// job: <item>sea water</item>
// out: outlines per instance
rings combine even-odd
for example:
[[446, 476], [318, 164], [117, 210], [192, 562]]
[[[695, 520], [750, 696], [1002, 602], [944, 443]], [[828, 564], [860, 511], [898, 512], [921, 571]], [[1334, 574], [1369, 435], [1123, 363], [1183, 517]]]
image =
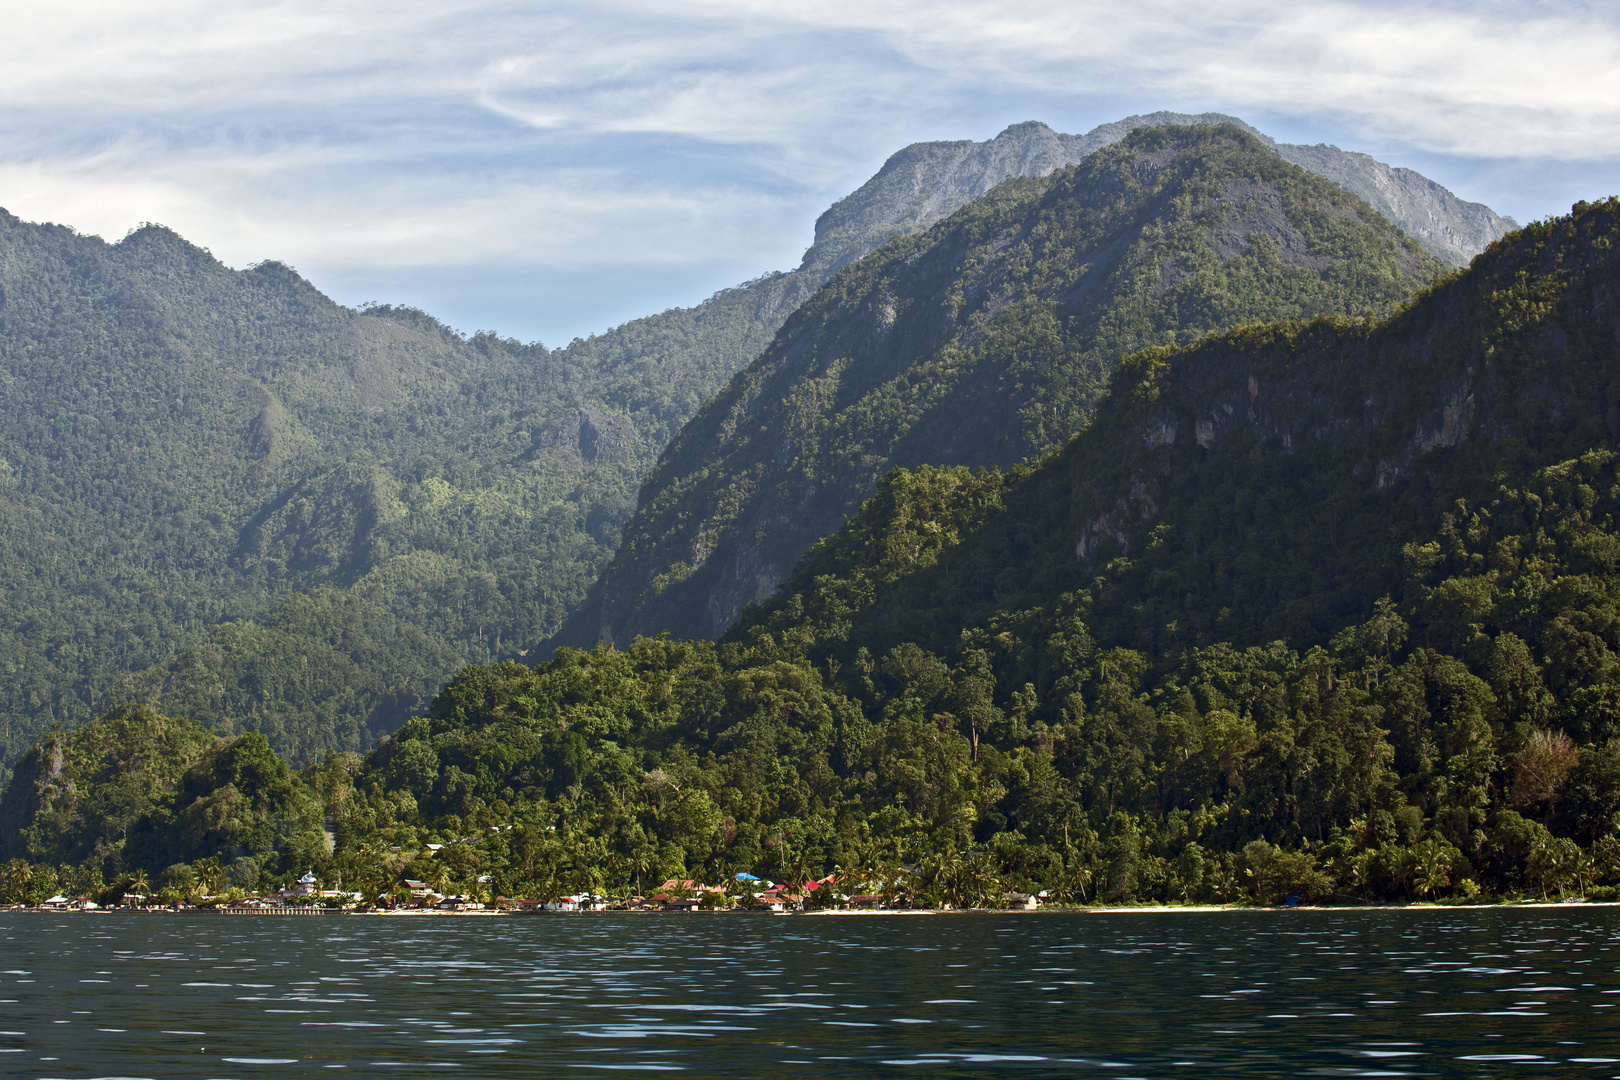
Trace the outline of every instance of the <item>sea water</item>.
[[759, 1077], [894, 1076], [1620, 1076], [1620, 907], [986, 914], [839, 917], [702, 914], [662, 916], [554, 915], [504, 917], [242, 917], [196, 914], [0, 914], [0, 1075], [11, 1077], [266, 1077], [349, 1074], [512, 1077], [671, 1073]]

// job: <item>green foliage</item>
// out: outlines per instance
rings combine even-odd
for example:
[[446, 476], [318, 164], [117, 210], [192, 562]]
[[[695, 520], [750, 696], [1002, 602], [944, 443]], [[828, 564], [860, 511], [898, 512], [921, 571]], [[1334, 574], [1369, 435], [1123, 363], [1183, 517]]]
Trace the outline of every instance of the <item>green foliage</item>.
[[893, 466], [1008, 466], [1037, 458], [1068, 441], [1088, 418], [1119, 358], [1150, 345], [1186, 345], [1213, 331], [1263, 319], [1386, 315], [1444, 268], [1352, 195], [1291, 165], [1237, 127], [1145, 129], [1051, 177], [1012, 179], [925, 232], [893, 240], [879, 252], [841, 271], [790, 319], [768, 351], [695, 416], [652, 470], [615, 559], [558, 641], [576, 645], [662, 631], [717, 637], [748, 603], [768, 596], [802, 554], [877, 491], [877, 479]]
[[126, 840], [142, 821], [162, 812], [183, 778], [214, 738], [194, 721], [164, 716], [147, 707], [122, 707], [71, 733], [53, 733], [18, 760], [0, 806], [0, 855], [51, 863], [113, 860], [115, 864]]
[[[864, 597], [833, 626], [808, 626], [827, 641], [811, 655], [848, 666], [863, 647], [874, 656], [908, 640], [938, 651], [951, 648], [961, 628], [1011, 624], [1024, 612], [1048, 611], [1061, 594], [1102, 638], [1156, 656], [1219, 641], [1325, 643], [1339, 629], [1367, 618], [1380, 595], [1417, 603], [1408, 581], [1442, 565], [1446, 548], [1432, 536], [1483, 528], [1458, 508], [1490, 504], [1504, 480], [1530, 481], [1542, 469], [1620, 440], [1620, 405], [1607, 372], [1613, 354], [1616, 208], [1612, 202], [1502, 240], [1471, 272], [1445, 282], [1383, 325], [1326, 321], [1248, 328], [1180, 352], [1147, 351], [1124, 362], [1093, 423], [1066, 448], [999, 492], [1000, 507], [917, 570]], [[860, 538], [888, 530], [883, 503], [874, 503], [840, 540], [843, 571], [807, 562], [785, 588], [733, 631], [741, 640], [756, 626], [779, 632], [786, 622], [873, 573]], [[1437, 600], [1464, 622], [1476, 622], [1484, 580], [1455, 580]], [[1600, 537], [1582, 541], [1587, 559], [1607, 557]], [[1527, 296], [1536, 296], [1537, 321], [1522, 316]]]
[[[650, 894], [667, 878], [722, 885], [743, 871], [798, 885], [835, 873], [806, 902], [830, 905], [859, 885], [910, 905], [1001, 906], [1007, 892], [1046, 889], [1058, 901], [1280, 903], [1560, 896], [1620, 879], [1620, 591], [1620, 433], [1606, 378], [1619, 318], [1614, 261], [1620, 202], [1525, 230], [1385, 323], [1320, 322], [1245, 329], [1189, 349], [1142, 352], [1121, 365], [1091, 424], [1064, 450], [1007, 474], [956, 467], [894, 472], [844, 530], [817, 546], [778, 595], [719, 643], [639, 638], [627, 648], [563, 649], [536, 667], [508, 661], [464, 667], [419, 715], [365, 755], [334, 753], [293, 773], [257, 732], [217, 739], [199, 725], [132, 708], [40, 742], [19, 763], [3, 805], [0, 898], [38, 899], [43, 890], [113, 880], [109, 890], [261, 888], [305, 869], [382, 897], [405, 875], [472, 895]], [[243, 645], [217, 668], [247, 671], [274, 643], [241, 630]], [[322, 628], [350, 618], [337, 591], [306, 598]], [[358, 617], [333, 649], [383, 635]], [[230, 718], [247, 698], [201, 698]]]
[[362, 750], [424, 706], [456, 667], [507, 655], [555, 630], [606, 561], [643, 473], [686, 418], [736, 370], [753, 359], [814, 281], [780, 274], [719, 295], [700, 307], [645, 318], [555, 352], [482, 333], [466, 338], [410, 308], [339, 308], [287, 268], [270, 262], [236, 273], [163, 227], [145, 226], [117, 244], [0, 215], [0, 381], [9, 404], [0, 421], [0, 762], [10, 763], [51, 725], [73, 726], [129, 699], [198, 718], [218, 733], [262, 730], [280, 751], [300, 760], [330, 748]]
[[[96, 882], [127, 872], [177, 888], [177, 895], [260, 884], [261, 872], [291, 871], [326, 859], [322, 802], [314, 785], [293, 773], [260, 733], [217, 739], [193, 721], [167, 717], [146, 707], [122, 707], [67, 734], [54, 734], [19, 760], [0, 809], [0, 853], [22, 863], [64, 867], [59, 881], [83, 895], [99, 892]], [[129, 878], [127, 891], [149, 891]], [[83, 867], [77, 878], [67, 868]]]

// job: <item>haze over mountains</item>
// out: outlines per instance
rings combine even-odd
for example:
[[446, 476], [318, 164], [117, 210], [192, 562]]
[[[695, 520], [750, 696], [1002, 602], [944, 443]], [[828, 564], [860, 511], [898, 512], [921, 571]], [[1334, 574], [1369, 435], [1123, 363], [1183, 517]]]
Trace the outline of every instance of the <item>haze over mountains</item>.
[[[362, 749], [420, 707], [454, 669], [509, 653], [556, 632], [610, 558], [642, 477], [701, 404], [762, 353], [785, 321], [834, 273], [896, 236], [924, 229], [1010, 177], [1048, 174], [1142, 126], [1229, 119], [1152, 114], [1068, 137], [1039, 124], [1017, 125], [987, 143], [919, 144], [897, 153], [870, 182], [824, 214], [801, 267], [725, 291], [696, 308], [663, 312], [554, 351], [486, 335], [464, 340], [419, 311], [341, 308], [277, 263], [234, 272], [166, 229], [146, 227], [114, 245], [61, 228], [0, 218], [0, 366], [8, 401], [0, 433], [5, 595], [0, 640], [0, 760], [12, 760], [48, 725], [76, 725], [126, 697], [149, 701], [227, 732], [261, 728], [280, 751], [300, 758], [330, 747]], [[1510, 224], [1407, 173], [1328, 148], [1280, 148], [1383, 197], [1393, 218], [1452, 263]]]

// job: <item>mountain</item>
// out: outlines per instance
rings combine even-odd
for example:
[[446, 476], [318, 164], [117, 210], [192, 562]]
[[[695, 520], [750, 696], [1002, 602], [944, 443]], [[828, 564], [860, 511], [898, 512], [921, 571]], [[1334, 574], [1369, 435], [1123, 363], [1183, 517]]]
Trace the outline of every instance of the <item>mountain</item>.
[[[890, 472], [876, 497], [797, 566], [785, 589], [720, 643], [640, 638], [627, 649], [564, 650], [536, 667], [506, 662], [461, 670], [427, 709], [362, 759], [341, 753], [291, 775], [257, 735], [218, 740], [192, 723], [129, 709], [42, 741], [19, 762], [0, 809], [0, 899], [41, 898], [58, 887], [129, 889], [142, 875], [180, 895], [200, 879], [261, 887], [307, 867], [377, 895], [405, 874], [454, 888], [544, 899], [579, 890], [642, 896], [668, 877], [724, 882], [742, 872], [791, 883], [837, 875], [809, 895], [812, 906], [879, 891], [900, 905], [1000, 906], [1009, 888], [1071, 901], [1305, 903], [1620, 895], [1620, 311], [1620, 199], [1516, 232], [1385, 320], [1329, 318], [1241, 328], [1188, 346], [1141, 350], [1116, 367], [1086, 429], [1039, 463], [1003, 472], [958, 466]], [[1188, 133], [1164, 131], [1108, 159], [1129, 164]], [[1247, 148], [1247, 136], [1228, 128], [1199, 136]]]
[[346, 311], [278, 263], [235, 273], [165, 228], [143, 228], [115, 245], [65, 229], [0, 218], [0, 372], [11, 407], [0, 423], [5, 598], [0, 603], [0, 761], [9, 761], [46, 726], [79, 723], [118, 700], [136, 700], [199, 719], [216, 731], [264, 730], [279, 750], [301, 756], [332, 747], [362, 749], [424, 704], [449, 672], [554, 633], [604, 566], [634, 505], [635, 487], [686, 420], [735, 373], [758, 358], [783, 323], [831, 274], [901, 232], [923, 228], [1017, 172], [1047, 172], [1139, 125], [1222, 119], [1154, 113], [1071, 138], [1037, 124], [1016, 125], [987, 143], [918, 144], [895, 155], [876, 178], [824, 215], [802, 267], [723, 291], [695, 308], [665, 311], [551, 351], [481, 333], [465, 339], [421, 312], [386, 307]]
[[[1145, 349], [1120, 364], [1092, 422], [1070, 444], [1034, 467], [1002, 473], [955, 468], [897, 471], [844, 528], [815, 547], [776, 596], [749, 612], [728, 639], [789, 630], [819, 661], [847, 665], [907, 642], [947, 652], [959, 646], [963, 628], [988, 627], [1038, 611], [1077, 613], [1101, 640], [1159, 658], [1214, 642], [1325, 644], [1336, 630], [1372, 616], [1381, 597], [1392, 597], [1445, 632], [1425, 643], [1466, 651], [1490, 622], [1487, 595], [1520, 589], [1517, 601], [1500, 595], [1504, 619], [1527, 619], [1537, 639], [1547, 636], [1550, 616], [1533, 610], [1606, 592], [1619, 553], [1594, 532], [1617, 527], [1608, 510], [1620, 421], [1614, 378], [1620, 359], [1620, 272], [1611, 247], [1620, 230], [1620, 202], [1611, 200], [1500, 240], [1469, 273], [1437, 285], [1385, 323], [1324, 319], [1244, 328], [1185, 349]], [[1611, 631], [1593, 623], [1579, 634], [1585, 679], [1610, 678]], [[1563, 599], [1542, 594], [1560, 560], [1572, 575], [1597, 575]], [[1553, 523], [1571, 515], [1576, 540], [1566, 541]], [[1437, 592], [1433, 578], [1456, 574]]]
[[804, 551], [873, 493], [879, 475], [896, 465], [1013, 465], [1063, 443], [1084, 421], [1119, 357], [1148, 345], [1190, 342], [1211, 331], [1255, 320], [1387, 313], [1444, 267], [1345, 190], [1289, 164], [1260, 141], [1232, 125], [1142, 128], [1063, 172], [1006, 182], [926, 232], [899, 239], [842, 271], [792, 316], [766, 354], [696, 415], [650, 472], [615, 559], [556, 641], [575, 645], [667, 630], [681, 636], [719, 636], [747, 603], [764, 600]]
[[426, 702], [449, 672], [555, 630], [606, 560], [642, 476], [675, 429], [764, 343], [738, 330], [764, 292], [719, 296], [703, 311], [664, 320], [656, 336], [665, 351], [636, 350], [640, 326], [622, 328], [616, 350], [588, 341], [557, 353], [484, 334], [465, 339], [419, 311], [379, 307], [353, 311], [333, 303], [288, 268], [271, 262], [235, 272], [165, 228], [144, 227], [117, 243], [0, 215], [0, 374], [7, 400], [0, 427], [0, 760], [10, 760], [47, 726], [77, 724], [120, 700], [143, 700], [196, 717], [222, 733], [260, 728], [285, 752], [300, 756], [333, 747], [362, 749]]
[[834, 272], [894, 238], [923, 229], [1012, 177], [1046, 175], [1082, 161], [1085, 157], [1143, 127], [1233, 124], [1260, 139], [1285, 159], [1335, 183], [1359, 197], [1449, 265], [1461, 267], [1493, 241], [1519, 226], [1482, 204], [1463, 201], [1438, 184], [1409, 169], [1394, 168], [1361, 153], [1349, 152], [1324, 144], [1309, 146], [1279, 143], [1235, 117], [1218, 113], [1187, 114], [1159, 111], [1098, 126], [1083, 135], [1062, 134], [1037, 121], [1014, 124], [987, 142], [957, 141], [912, 144], [892, 156], [866, 184], [831, 207], [817, 220], [814, 245], [807, 251], [799, 271]]
[[1358, 196], [1434, 254], [1452, 266], [1462, 267], [1494, 241], [1519, 227], [1517, 223], [1482, 204], [1464, 201], [1440, 185], [1410, 169], [1391, 167], [1363, 153], [1348, 152], [1324, 143], [1312, 146], [1272, 143], [1275, 150], [1288, 161], [1328, 179]]

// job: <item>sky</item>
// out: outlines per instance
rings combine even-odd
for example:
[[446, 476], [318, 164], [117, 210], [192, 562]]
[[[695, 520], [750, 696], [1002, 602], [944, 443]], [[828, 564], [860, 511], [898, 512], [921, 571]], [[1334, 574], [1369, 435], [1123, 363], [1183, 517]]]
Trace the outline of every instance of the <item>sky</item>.
[[466, 332], [482, 329], [556, 346], [650, 312], [697, 303], [720, 288], [799, 263], [819, 212], [860, 185], [896, 150], [916, 140], [991, 138], [1008, 124], [1033, 119], [1076, 134], [1136, 112], [1231, 112], [1283, 142], [1327, 142], [1414, 169], [1521, 222], [1567, 212], [1572, 202], [1620, 193], [1620, 6], [1609, 2], [1312, 2], [1308, 0], [927, 2], [687, 0], [683, 3], [307, 0], [55, 0], [49, 5], [10, 0], [0, 50], [0, 205], [25, 220], [59, 222], [113, 241], [148, 220], [170, 226], [236, 268], [270, 258], [289, 263], [340, 303], [411, 303]]

